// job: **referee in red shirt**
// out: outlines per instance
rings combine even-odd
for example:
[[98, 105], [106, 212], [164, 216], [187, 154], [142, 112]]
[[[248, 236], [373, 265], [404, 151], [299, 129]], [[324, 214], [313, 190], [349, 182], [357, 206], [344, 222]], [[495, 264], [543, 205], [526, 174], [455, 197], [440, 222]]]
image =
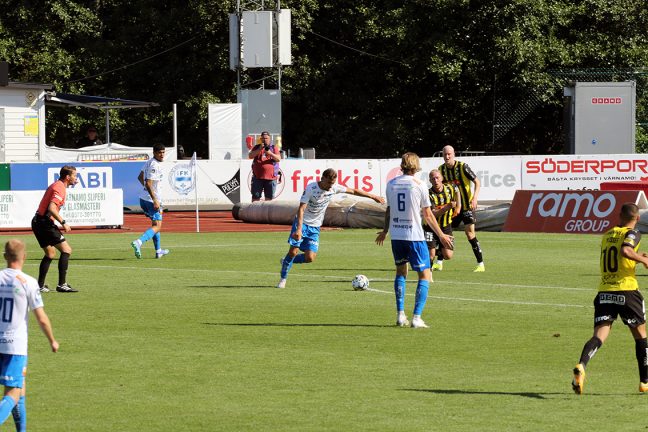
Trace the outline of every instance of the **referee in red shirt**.
[[51, 291], [44, 283], [51, 263], [56, 255], [56, 248], [60, 251], [58, 267], [59, 273], [59, 280], [55, 291], [64, 293], [79, 292], [66, 282], [69, 260], [72, 250], [66, 239], [59, 228], [53, 223], [57, 221], [66, 232], [70, 232], [71, 228], [59, 213], [60, 209], [65, 203], [67, 187], [75, 185], [77, 181], [77, 172], [74, 166], [66, 165], [61, 168], [59, 179], [48, 187], [32, 220], [32, 230], [40, 246], [45, 254], [40, 263], [38, 281], [41, 293]]

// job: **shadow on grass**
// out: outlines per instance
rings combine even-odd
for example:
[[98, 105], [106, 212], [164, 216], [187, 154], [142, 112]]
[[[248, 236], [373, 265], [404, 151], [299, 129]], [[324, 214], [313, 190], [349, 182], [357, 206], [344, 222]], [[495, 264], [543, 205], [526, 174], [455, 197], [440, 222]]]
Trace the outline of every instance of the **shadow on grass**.
[[[270, 289], [274, 290], [278, 292], [282, 292], [282, 289], [277, 289], [275, 285], [257, 285], [253, 286], [247, 285], [190, 285], [183, 288], [214, 289]], [[338, 284], [345, 283], [345, 281], [318, 281], [318, 284], [330, 284], [334, 283]], [[365, 292], [371, 290], [354, 290], [353, 288], [349, 288], [342, 291], [357, 292]]]
[[217, 289], [222, 289], [220, 288], [227, 289], [267, 289], [272, 288], [276, 290], [275, 285], [269, 285], [261, 286], [257, 285], [253, 286], [247, 285], [190, 285], [183, 288], [194, 288]]
[[394, 273], [394, 267], [388, 268], [383, 267], [379, 268], [366, 268], [358, 269], [357, 267], [351, 268], [332, 267], [330, 268], [322, 267], [318, 267], [317, 270], [328, 271], [338, 271], [361, 272], [375, 272]]
[[[81, 262], [88, 261], [86, 262], [107, 261], [117, 261], [121, 262], [126, 261], [133, 261], [133, 262], [146, 260], [147, 258], [142, 259], [144, 260], [138, 260], [131, 258], [107, 258], [103, 257], [91, 258], [82, 258], [70, 257], [70, 265], [74, 266], [74, 262]], [[37, 263], [42, 260], [42, 256], [36, 258], [27, 258], [26, 262], [32, 262]], [[59, 258], [58, 254], [53, 260], [54, 263], [58, 262]]]
[[516, 392], [484, 391], [470, 390], [448, 389], [400, 389], [403, 391], [425, 392], [429, 393], [438, 394], [463, 395], [492, 395], [515, 396], [525, 397], [535, 399], [545, 399], [545, 395], [565, 395], [565, 393], [548, 393], [526, 392]]
[[266, 323], [202, 323], [206, 325], [217, 326], [230, 326], [253, 327], [349, 327], [372, 328], [389, 328], [387, 327], [399, 328], [392, 325], [382, 325], [360, 324], [329, 323], [274, 323], [268, 322]]

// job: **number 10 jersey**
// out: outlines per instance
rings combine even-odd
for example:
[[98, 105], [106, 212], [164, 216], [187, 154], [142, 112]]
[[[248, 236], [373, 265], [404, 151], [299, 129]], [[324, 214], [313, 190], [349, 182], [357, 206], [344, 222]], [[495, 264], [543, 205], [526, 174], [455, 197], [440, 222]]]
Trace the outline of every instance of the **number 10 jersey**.
[[601, 281], [599, 287], [599, 291], [621, 291], [636, 290], [639, 288], [635, 273], [636, 261], [626, 258], [621, 255], [621, 248], [627, 245], [637, 251], [639, 247], [641, 236], [639, 231], [625, 227], [614, 227], [606, 232], [602, 239], [600, 261]]

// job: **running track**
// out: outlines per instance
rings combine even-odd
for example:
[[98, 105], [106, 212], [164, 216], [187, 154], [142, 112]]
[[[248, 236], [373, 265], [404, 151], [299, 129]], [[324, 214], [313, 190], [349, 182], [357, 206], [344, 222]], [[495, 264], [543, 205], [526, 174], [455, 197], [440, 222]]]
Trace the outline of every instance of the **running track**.
[[[199, 226], [200, 232], [254, 232], [258, 231], [269, 232], [290, 232], [290, 226], [286, 225], [261, 224], [249, 223], [234, 219], [231, 211], [206, 211], [199, 213]], [[142, 214], [129, 214], [124, 214], [124, 224], [118, 229], [100, 229], [92, 227], [72, 227], [72, 233], [113, 233], [142, 232], [152, 225], [150, 220]], [[196, 232], [196, 217], [195, 212], [165, 212], [163, 216], [163, 232], [172, 232], [181, 233]], [[25, 233], [31, 233], [31, 229], [1, 229], [0, 234]]]

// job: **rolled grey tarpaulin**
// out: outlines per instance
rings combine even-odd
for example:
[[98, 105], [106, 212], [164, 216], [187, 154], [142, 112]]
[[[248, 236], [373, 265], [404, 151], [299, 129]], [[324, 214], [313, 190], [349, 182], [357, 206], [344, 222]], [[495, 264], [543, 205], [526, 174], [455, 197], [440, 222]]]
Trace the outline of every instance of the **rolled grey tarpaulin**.
[[[372, 200], [346, 195], [332, 201], [326, 211], [323, 226], [358, 228], [383, 228], [386, 205], [377, 203]], [[268, 202], [260, 201], [252, 203], [239, 203], [234, 205], [232, 212], [234, 218], [246, 222], [291, 225], [299, 206], [299, 202], [274, 200]], [[510, 203], [500, 203], [500, 204], [478, 209], [477, 216], [476, 231], [501, 231], [509, 211]]]
[[[352, 196], [343, 196], [332, 201], [326, 211], [323, 225], [354, 228], [383, 228], [386, 205], [377, 203], [369, 199]], [[299, 207], [299, 202], [273, 200], [268, 202], [262, 201], [250, 203], [241, 203], [235, 204], [232, 210], [232, 214], [235, 219], [253, 223], [283, 224], [291, 225]]]

